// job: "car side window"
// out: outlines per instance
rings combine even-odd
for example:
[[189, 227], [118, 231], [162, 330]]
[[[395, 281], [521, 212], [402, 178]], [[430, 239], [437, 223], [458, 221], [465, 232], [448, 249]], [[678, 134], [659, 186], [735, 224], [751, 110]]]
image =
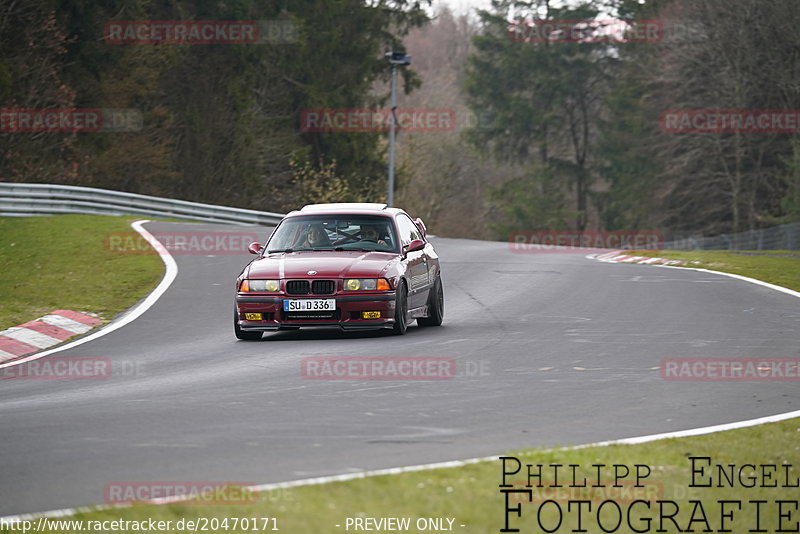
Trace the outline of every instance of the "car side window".
[[423, 239], [421, 233], [416, 225], [406, 215], [402, 214], [397, 217], [401, 241], [403, 245], [406, 245], [415, 239]]

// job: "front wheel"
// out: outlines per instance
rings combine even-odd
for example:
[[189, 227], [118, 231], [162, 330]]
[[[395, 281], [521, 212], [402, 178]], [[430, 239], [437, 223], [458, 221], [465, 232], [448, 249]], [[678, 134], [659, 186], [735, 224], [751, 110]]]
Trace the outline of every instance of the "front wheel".
[[444, 307], [444, 297], [442, 285], [440, 276], [438, 277], [430, 293], [428, 301], [428, 317], [416, 319], [419, 326], [439, 326], [443, 323]]
[[394, 334], [399, 335], [403, 335], [406, 333], [408, 324], [407, 321], [407, 290], [404, 282], [401, 281], [396, 291], [395, 314], [395, 321], [393, 327]]
[[235, 309], [234, 311], [234, 319], [233, 317], [234, 331], [235, 335], [237, 339], [251, 341], [260, 340], [262, 337], [262, 332], [256, 331], [245, 331], [240, 328], [238, 324], [238, 315]]

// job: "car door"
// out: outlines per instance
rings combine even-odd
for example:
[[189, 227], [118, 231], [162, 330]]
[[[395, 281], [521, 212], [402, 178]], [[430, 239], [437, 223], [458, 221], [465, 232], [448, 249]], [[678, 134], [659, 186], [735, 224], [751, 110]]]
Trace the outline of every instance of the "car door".
[[[408, 297], [408, 305], [409, 309], [417, 308], [426, 305], [430, 286], [429, 271], [429, 260], [425, 249], [416, 251], [408, 252], [405, 260], [407, 271], [407, 279], [409, 292]], [[399, 214], [397, 219], [401, 242], [401, 246], [405, 246], [415, 239], [425, 240], [418, 228], [406, 214]]]

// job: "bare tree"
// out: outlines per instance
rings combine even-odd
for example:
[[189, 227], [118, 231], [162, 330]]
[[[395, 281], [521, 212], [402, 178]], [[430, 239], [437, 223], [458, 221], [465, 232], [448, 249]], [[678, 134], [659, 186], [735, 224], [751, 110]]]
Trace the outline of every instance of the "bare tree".
[[[655, 91], [651, 105], [666, 110], [744, 110], [798, 109], [800, 105], [800, 87], [798, 83], [800, 41], [796, 29], [800, 21], [800, 11], [792, 0], [761, 2], [754, 0], [674, 0], [661, 15], [666, 28], [683, 28], [680, 38], [668, 39], [660, 49], [657, 72], [653, 75]], [[756, 227], [773, 215], [783, 192], [781, 157], [790, 153], [790, 136], [783, 134], [733, 132], [723, 133], [663, 134], [658, 137], [657, 146], [660, 156], [668, 163], [663, 180], [667, 201], [664, 222], [671, 228], [701, 230], [709, 233], [743, 230]]]

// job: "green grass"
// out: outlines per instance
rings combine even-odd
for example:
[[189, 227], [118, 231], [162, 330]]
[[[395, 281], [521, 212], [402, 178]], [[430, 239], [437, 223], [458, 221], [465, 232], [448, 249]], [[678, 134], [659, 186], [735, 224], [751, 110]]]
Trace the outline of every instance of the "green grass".
[[[81, 513], [72, 518], [85, 520], [144, 519], [171, 520], [209, 518], [231, 518], [275, 517], [279, 531], [291, 533], [347, 532], [344, 527], [348, 517], [426, 517], [455, 518], [454, 531], [468, 533], [496, 533], [505, 525], [504, 500], [500, 491], [502, 464], [498, 461], [489, 461], [455, 468], [446, 468], [263, 492], [256, 503], [232, 505], [224, 503], [206, 504], [137, 505], [127, 508]], [[726, 499], [743, 501], [743, 510], [736, 512], [729, 526], [733, 532], [742, 533], [753, 527], [754, 509], [745, 501], [766, 500], [761, 511], [761, 527], [772, 534], [779, 526], [775, 500], [798, 500], [800, 489], [784, 487], [736, 487], [712, 488], [689, 487], [692, 482], [690, 456], [710, 456], [712, 465], [793, 465], [790, 482], [800, 473], [800, 418], [787, 421], [703, 436], [664, 440], [638, 445], [618, 445], [567, 450], [533, 450], [510, 452], [524, 464], [548, 466], [555, 463], [565, 465], [576, 464], [591, 482], [595, 464], [624, 465], [633, 473], [636, 465], [647, 466], [652, 472], [643, 481], [644, 488], [636, 490], [627, 483], [624, 490], [614, 490], [611, 466], [601, 476], [602, 489], [595, 488], [589, 496], [548, 494], [559, 502], [565, 520], [557, 533], [573, 532], [577, 527], [575, 512], [568, 512], [566, 500], [593, 499], [593, 512], [604, 498], [616, 501], [625, 513], [633, 498], [639, 497], [649, 501], [675, 501], [680, 509], [674, 520], [685, 530], [693, 509], [688, 500], [700, 500], [713, 531], [718, 532], [720, 512], [716, 502]], [[521, 504], [522, 518], [511, 515], [511, 526], [524, 533], [542, 532], [535, 521], [542, 500]], [[659, 504], [652, 504], [651, 511], [634, 506], [632, 518], [657, 517]], [[556, 525], [555, 507], [549, 504], [543, 510], [542, 525]], [[585, 516], [583, 526], [591, 533], [601, 532], [593, 521], [594, 513]], [[525, 482], [524, 474], [508, 476], [508, 482], [521, 489]], [[783, 526], [796, 525], [800, 511], [792, 508], [783, 508], [792, 511], [792, 519], [783, 519]], [[680, 532], [667, 521], [663, 532]], [[631, 533], [623, 519], [623, 525], [616, 532]], [[602, 519], [608, 527], [610, 520], [606, 509]], [[695, 532], [702, 532], [705, 526], [694, 523]], [[746, 468], [744, 480], [746, 484], [752, 469]], [[647, 532], [656, 532], [658, 526], [655, 521]], [[641, 522], [633, 521], [633, 525], [643, 529]], [[641, 492], [627, 495], [626, 490]], [[698, 475], [697, 483], [706, 479]], [[415, 527], [407, 532], [419, 532]]]
[[[279, 531], [297, 533], [355, 532], [344, 528], [348, 517], [411, 517], [412, 527], [405, 532], [418, 532], [413, 523], [419, 517], [455, 518], [454, 532], [495, 533], [505, 526], [504, 499], [498, 487], [502, 474], [499, 460], [455, 467], [264, 492], [242, 505], [223, 502], [198, 504], [144, 505], [79, 513], [71, 519], [92, 520], [181, 520], [203, 518], [228, 519], [228, 528], [219, 527], [205, 531], [245, 532], [241, 527], [232, 529], [232, 518], [275, 518]], [[103, 237], [109, 232], [129, 232], [128, 220], [108, 217], [64, 216], [21, 219], [0, 219], [0, 264], [5, 272], [0, 282], [0, 324], [14, 325], [60, 307], [96, 312], [108, 318], [130, 306], [159, 281], [163, 267], [157, 256], [108, 254], [103, 247]], [[665, 440], [639, 445], [620, 445], [564, 450], [530, 450], [509, 452], [526, 464], [578, 464], [583, 475], [592, 475], [592, 464], [624, 465], [633, 470], [636, 464], [649, 466], [652, 471], [642, 491], [644, 500], [674, 500], [680, 508], [675, 519], [684, 531], [693, 512], [689, 500], [701, 501], [712, 531], [720, 530], [718, 500], [729, 499], [743, 502], [743, 511], [735, 511], [728, 528], [734, 533], [744, 533], [754, 528], [754, 509], [746, 501], [764, 500], [760, 527], [767, 532], [796, 529], [800, 510], [789, 505], [782, 508], [790, 517], [779, 518], [776, 500], [800, 500], [800, 487], [691, 487], [691, 456], [711, 456], [713, 464], [794, 465], [790, 481], [800, 472], [800, 418], [787, 421], [703, 436]], [[686, 260], [692, 266], [737, 273], [800, 290], [800, 258], [751, 256], [713, 251], [633, 251], [637, 254]], [[521, 504], [522, 517], [511, 516], [511, 527], [524, 532], [542, 532], [536, 522], [540, 501]], [[616, 501], [625, 512], [631, 501], [607, 486], [592, 493], [594, 511], [603, 497]], [[575, 512], [568, 512], [564, 494], [546, 494], [558, 500], [565, 518], [557, 533], [573, 532], [577, 529]], [[542, 525], [553, 527], [556, 521], [552, 504], [541, 515]], [[655, 520], [646, 532], [680, 532], [668, 520], [662, 530]], [[602, 532], [585, 509], [584, 528], [591, 533]], [[656, 503], [649, 512], [639, 507], [633, 517], [659, 515]], [[523, 475], [513, 475], [508, 480], [522, 490]], [[697, 522], [692, 525], [695, 532], [702, 532], [706, 525]], [[609, 486], [611, 474], [604, 474], [600, 482]], [[624, 524], [614, 532], [633, 532]], [[70, 529], [51, 529], [47, 532], [66, 532]], [[614, 524], [605, 513], [602, 520]], [[645, 529], [645, 524], [635, 523], [634, 527]]]
[[[800, 292], [800, 254], [796, 251], [680, 251], [665, 250], [633, 250], [625, 253], [638, 256], [655, 257], [688, 261], [686, 267], [701, 268], [726, 272], [746, 276], [791, 289]], [[793, 254], [799, 257], [787, 257]]]
[[110, 233], [134, 233], [129, 224], [134, 218], [80, 215], [64, 215], [48, 217], [0, 217], [0, 330], [34, 319], [55, 309], [66, 309], [95, 313], [108, 320], [134, 304], [157, 285], [163, 275], [164, 267], [158, 255], [138, 255], [109, 253], [104, 244], [104, 237]]

